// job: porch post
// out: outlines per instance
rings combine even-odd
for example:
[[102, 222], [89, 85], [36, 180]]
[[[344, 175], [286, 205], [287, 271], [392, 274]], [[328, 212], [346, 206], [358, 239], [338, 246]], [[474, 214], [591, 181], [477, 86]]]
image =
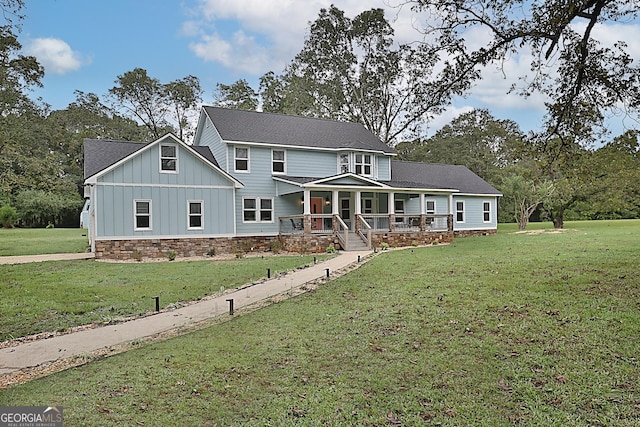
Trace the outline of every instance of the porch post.
[[311, 214], [310, 207], [311, 203], [310, 202], [310, 191], [307, 189], [305, 189], [303, 194], [303, 215], [309, 215]]
[[339, 213], [339, 191], [337, 190], [333, 190], [332, 195], [332, 214], [334, 215], [338, 215]]
[[362, 213], [361, 208], [361, 191], [356, 191], [355, 210], [355, 215], [359, 215]]
[[420, 231], [422, 232], [426, 231], [426, 217], [425, 212], [426, 214], [425, 203], [425, 195], [424, 193], [420, 193]]
[[395, 231], [395, 193], [391, 191], [388, 195], [388, 201], [389, 223], [389, 229], [391, 232]]

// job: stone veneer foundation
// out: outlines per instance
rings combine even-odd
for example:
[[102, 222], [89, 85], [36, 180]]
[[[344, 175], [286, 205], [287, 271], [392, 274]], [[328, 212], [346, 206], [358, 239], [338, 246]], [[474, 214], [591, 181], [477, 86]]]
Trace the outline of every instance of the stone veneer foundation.
[[[160, 259], [167, 259], [171, 256], [184, 257], [207, 256], [214, 250], [216, 255], [235, 254], [240, 256], [245, 254], [272, 251], [276, 252], [280, 250], [297, 253], [324, 253], [329, 245], [333, 245], [337, 249], [342, 249], [337, 238], [331, 235], [302, 234], [304, 235], [260, 236], [220, 238], [147, 239], [115, 240], [97, 240], [95, 253], [96, 259], [127, 260]], [[455, 237], [465, 237], [495, 234], [497, 230], [464, 230], [452, 232], [408, 233], [388, 232], [371, 234], [372, 248], [380, 248], [384, 242], [391, 247], [403, 247], [428, 245], [440, 243], [451, 243]]]

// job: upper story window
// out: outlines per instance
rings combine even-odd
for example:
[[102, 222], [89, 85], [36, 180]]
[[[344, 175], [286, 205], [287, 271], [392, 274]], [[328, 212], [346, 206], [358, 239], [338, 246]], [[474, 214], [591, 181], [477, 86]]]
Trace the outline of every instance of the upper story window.
[[456, 204], [456, 221], [460, 223], [464, 223], [465, 221], [465, 209], [464, 202], [462, 201], [457, 201]]
[[235, 147], [234, 152], [234, 167], [235, 172], [249, 172], [249, 148], [245, 147]]
[[349, 173], [350, 171], [350, 156], [347, 152], [347, 154], [340, 154], [339, 159], [339, 170], [341, 174]]
[[285, 150], [272, 150], [272, 172], [275, 174], [286, 174], [286, 154]]
[[176, 145], [170, 144], [172, 145], [160, 145], [160, 168], [161, 172], [172, 173], [177, 173], [177, 149]]
[[134, 230], [151, 230], [151, 200], [134, 200]]
[[487, 223], [491, 222], [491, 203], [489, 202], [483, 202], [483, 222]]
[[361, 154], [357, 153], [355, 156], [355, 173], [359, 175], [370, 176], [372, 175], [372, 162], [373, 156], [369, 154]]

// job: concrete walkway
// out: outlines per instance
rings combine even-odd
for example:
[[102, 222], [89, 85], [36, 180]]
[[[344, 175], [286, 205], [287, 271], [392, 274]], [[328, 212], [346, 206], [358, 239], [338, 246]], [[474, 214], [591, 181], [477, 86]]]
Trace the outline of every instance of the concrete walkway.
[[38, 255], [16, 256], [0, 256], [0, 264], [18, 264], [49, 261], [72, 260], [91, 259], [95, 258], [95, 253], [67, 253], [65, 254], [50, 254]]
[[174, 310], [161, 312], [145, 317], [114, 325], [89, 329], [0, 349], [0, 375], [12, 374], [22, 370], [65, 359], [86, 355], [102, 349], [185, 327], [219, 316], [229, 314], [229, 300], [233, 299], [235, 309], [240, 309], [290, 291], [303, 292], [302, 286], [318, 279], [326, 278], [328, 268], [330, 277], [336, 277], [340, 271], [350, 266], [355, 267], [369, 259], [371, 252], [341, 252], [338, 256], [303, 269], [293, 271], [269, 280], [215, 297], [209, 298]]

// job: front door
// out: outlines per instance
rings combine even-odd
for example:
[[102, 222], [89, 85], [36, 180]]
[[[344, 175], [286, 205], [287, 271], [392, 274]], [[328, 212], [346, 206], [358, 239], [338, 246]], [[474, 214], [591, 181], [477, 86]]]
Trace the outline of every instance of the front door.
[[[321, 198], [312, 197], [310, 201], [311, 201], [311, 207], [310, 205], [312, 215], [319, 215], [323, 213], [323, 199]], [[312, 218], [312, 230], [322, 230], [322, 218]]]
[[348, 198], [343, 198], [341, 199], [340, 200], [340, 215], [342, 219], [349, 228], [351, 228], [351, 216], [350, 199]]

